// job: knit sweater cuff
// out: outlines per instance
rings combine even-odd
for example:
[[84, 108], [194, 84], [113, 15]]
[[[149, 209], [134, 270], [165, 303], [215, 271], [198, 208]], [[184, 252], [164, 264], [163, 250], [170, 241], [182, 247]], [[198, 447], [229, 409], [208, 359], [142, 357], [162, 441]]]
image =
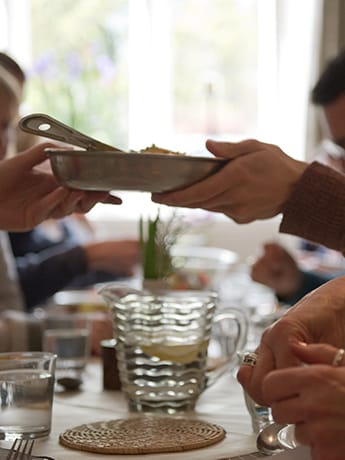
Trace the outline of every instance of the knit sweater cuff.
[[345, 176], [342, 174], [328, 167], [317, 162], [313, 162], [306, 169], [300, 180], [296, 184], [292, 194], [289, 199], [285, 204], [283, 210], [283, 218], [280, 227], [280, 232], [299, 236], [306, 239], [322, 244], [331, 248], [345, 252]]

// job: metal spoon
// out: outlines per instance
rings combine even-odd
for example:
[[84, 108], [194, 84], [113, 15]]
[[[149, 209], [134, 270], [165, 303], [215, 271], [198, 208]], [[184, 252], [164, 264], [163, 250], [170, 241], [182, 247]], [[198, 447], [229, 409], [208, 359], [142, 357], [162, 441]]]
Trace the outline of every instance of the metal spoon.
[[259, 434], [257, 438], [256, 445], [258, 450], [266, 455], [270, 455], [281, 452], [285, 450], [280, 443], [278, 438], [278, 434], [282, 428], [283, 428], [287, 425], [278, 424], [276, 423], [272, 423], [263, 428]]
[[102, 150], [122, 152], [120, 149], [103, 143], [82, 133], [47, 115], [39, 113], [35, 113], [23, 117], [19, 122], [19, 126], [23, 131], [40, 136], [41, 136], [84, 148], [87, 150]]

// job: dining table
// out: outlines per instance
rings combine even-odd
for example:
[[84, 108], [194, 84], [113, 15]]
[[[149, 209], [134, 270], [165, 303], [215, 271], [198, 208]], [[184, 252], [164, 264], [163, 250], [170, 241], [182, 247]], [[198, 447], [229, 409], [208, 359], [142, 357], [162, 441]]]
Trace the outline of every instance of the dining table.
[[[252, 430], [250, 417], [245, 406], [242, 387], [237, 381], [233, 371], [225, 374], [201, 395], [193, 412], [184, 414], [185, 417], [196, 419], [221, 426], [226, 432], [225, 438], [216, 444], [207, 447], [181, 452], [130, 455], [126, 454], [105, 454], [89, 452], [69, 448], [60, 444], [59, 435], [69, 429], [84, 424], [133, 417], [134, 414], [129, 412], [124, 394], [118, 390], [103, 390], [103, 370], [101, 358], [93, 357], [87, 365], [84, 376], [82, 385], [78, 391], [62, 391], [57, 388], [54, 394], [51, 432], [48, 438], [36, 439], [33, 455], [47, 455], [57, 460], [98, 460], [102, 459], [132, 460], [144, 457], [148, 460], [227, 460], [235, 458], [237, 460], [258, 458], [255, 446], [256, 436]], [[10, 447], [10, 441], [0, 441], [0, 447]]]

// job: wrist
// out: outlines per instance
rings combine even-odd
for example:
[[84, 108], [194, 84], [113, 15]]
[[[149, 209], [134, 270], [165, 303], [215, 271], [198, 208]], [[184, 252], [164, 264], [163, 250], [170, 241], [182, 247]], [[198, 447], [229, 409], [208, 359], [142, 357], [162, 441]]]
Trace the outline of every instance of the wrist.
[[291, 162], [288, 169], [289, 170], [288, 181], [287, 185], [286, 194], [282, 203], [282, 209], [285, 205], [293, 195], [297, 185], [300, 181], [306, 170], [308, 166], [308, 163], [290, 158]]
[[306, 294], [308, 291], [304, 292], [303, 288], [304, 282], [304, 273], [296, 268], [296, 273], [291, 276], [291, 280], [288, 285], [276, 291], [278, 299], [286, 302], [291, 305], [300, 299], [299, 298]]
[[88, 270], [94, 270], [101, 269], [101, 259], [99, 256], [99, 251], [97, 250], [97, 246], [94, 244], [88, 244], [84, 246], [83, 245], [83, 249], [85, 254]]

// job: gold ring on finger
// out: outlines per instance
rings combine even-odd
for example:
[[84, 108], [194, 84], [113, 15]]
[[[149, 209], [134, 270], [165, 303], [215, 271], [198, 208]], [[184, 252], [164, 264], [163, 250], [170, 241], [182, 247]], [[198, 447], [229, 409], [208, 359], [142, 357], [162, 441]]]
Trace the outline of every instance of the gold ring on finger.
[[342, 362], [345, 352], [345, 350], [342, 348], [341, 348], [337, 350], [334, 356], [332, 363], [333, 366], [340, 366]]

